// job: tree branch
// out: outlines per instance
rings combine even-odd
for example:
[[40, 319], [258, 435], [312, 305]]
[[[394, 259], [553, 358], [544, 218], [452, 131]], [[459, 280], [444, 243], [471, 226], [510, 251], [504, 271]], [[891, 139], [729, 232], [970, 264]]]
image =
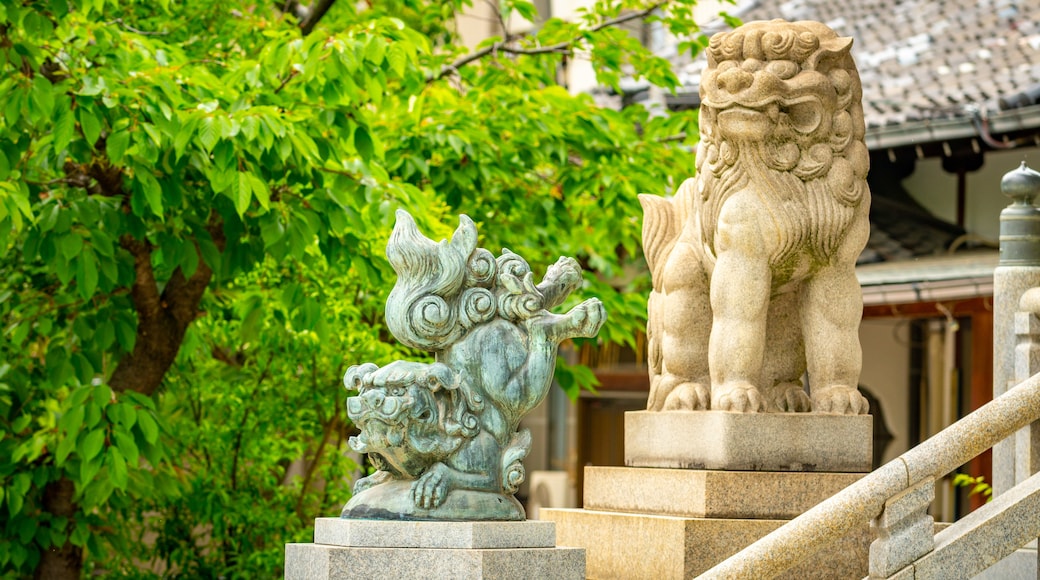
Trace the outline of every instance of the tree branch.
[[[133, 351], [121, 358], [109, 380], [109, 385], [116, 391], [132, 390], [150, 396], [161, 385], [164, 375], [174, 362], [188, 327], [197, 315], [199, 305], [213, 274], [212, 270], [202, 257], [197, 244], [195, 250], [200, 253], [198, 266], [191, 277], [186, 277], [180, 267], [176, 269], [160, 295], [151, 262], [152, 246], [147, 242], [124, 236], [119, 243], [135, 257], [135, 279], [130, 291], [138, 321]], [[219, 250], [223, 250], [225, 240], [219, 220], [212, 216], [207, 229]]]
[[[534, 55], [556, 53], [569, 53], [574, 45], [585, 37], [579, 36], [556, 44], [531, 48], [520, 48], [508, 46], [513, 41], [508, 38], [490, 45], [460, 58], [448, 65], [443, 66], [438, 74], [427, 77], [427, 82], [435, 81], [450, 75], [462, 67], [493, 53], [500, 52], [521, 55]], [[589, 29], [583, 31], [583, 35], [597, 32], [606, 28], [619, 25], [633, 20], [645, 18], [656, 10], [669, 2], [671, 0], [662, 0], [651, 5], [647, 8], [602, 21]]]
[[312, 32], [314, 28], [335, 2], [335, 0], [315, 0], [307, 10], [307, 17], [300, 24], [301, 31], [304, 36], [308, 35]]
[[117, 18], [107, 23], [107, 25], [118, 24], [127, 30], [133, 33], [146, 36], [162, 36], [170, 34], [165, 31], [146, 31], [138, 29], [128, 24], [121, 18]]
[[160, 318], [162, 309], [160, 296], [151, 261], [152, 251], [152, 245], [146, 241], [137, 240], [129, 236], [124, 236], [120, 241], [120, 245], [130, 253], [134, 259], [135, 278], [131, 288], [131, 297], [139, 319], [139, 323], [147, 323]]
[[490, 7], [496, 18], [496, 20], [502, 31], [503, 42], [508, 42], [512, 40], [508, 31], [508, 27], [496, 0], [483, 0]]

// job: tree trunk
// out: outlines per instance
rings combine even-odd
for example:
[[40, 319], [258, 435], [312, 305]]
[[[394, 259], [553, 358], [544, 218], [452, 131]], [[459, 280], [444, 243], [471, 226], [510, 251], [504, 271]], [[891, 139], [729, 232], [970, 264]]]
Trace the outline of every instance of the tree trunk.
[[[160, 295], [151, 262], [152, 247], [147, 243], [127, 237], [120, 242], [135, 258], [135, 280], [131, 288], [131, 295], [138, 318], [138, 324], [133, 352], [121, 358], [107, 384], [116, 392], [135, 391], [150, 396], [158, 389], [165, 374], [174, 361], [189, 325], [196, 318], [201, 300], [212, 277], [212, 271], [200, 254], [198, 267], [191, 277], [186, 277], [178, 267]], [[35, 579], [58, 580], [79, 580], [82, 574], [83, 550], [67, 540], [62, 546], [53, 548], [43, 553], [34, 573]], [[46, 485], [44, 492], [44, 510], [52, 515], [66, 517], [71, 523], [78, 511], [78, 505], [73, 501], [74, 485], [70, 479], [63, 477]], [[218, 223], [212, 221], [209, 230], [219, 250], [223, 250], [225, 239]]]
[[[38, 580], [78, 580], [81, 575], [83, 549], [67, 541], [63, 546], [53, 547], [43, 554], [34, 574], [34, 578]], [[44, 489], [43, 506], [45, 511], [55, 516], [67, 518], [70, 528], [77, 510], [77, 506], [72, 500], [74, 493], [74, 486], [72, 481], [66, 478], [62, 478], [46, 485]]]

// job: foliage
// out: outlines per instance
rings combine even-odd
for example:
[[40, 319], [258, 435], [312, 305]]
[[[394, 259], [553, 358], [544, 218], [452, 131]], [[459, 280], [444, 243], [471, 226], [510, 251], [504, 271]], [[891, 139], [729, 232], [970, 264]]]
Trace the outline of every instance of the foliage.
[[[467, 1], [400, 0], [372, 3], [115, 2], [103, 0], [1, 1], [0, 6], [0, 307], [0, 514], [3, 524], [0, 576], [78, 576], [61, 558], [96, 570], [133, 576], [156, 570], [193, 577], [277, 574], [282, 542], [305, 537], [310, 517], [339, 509], [352, 465], [342, 456], [347, 433], [338, 378], [347, 364], [402, 357], [381, 324], [381, 304], [394, 278], [381, 256], [395, 207], [409, 207], [425, 231], [447, 236], [458, 212], [470, 214], [486, 236], [481, 245], [514, 247], [540, 272], [559, 255], [576, 255], [589, 270], [588, 289], [602, 298], [612, 318], [602, 337], [624, 343], [645, 323], [646, 277], [631, 267], [639, 257], [639, 192], [666, 193], [691, 172], [695, 116], [599, 109], [589, 95], [572, 96], [558, 83], [563, 58], [591, 58], [603, 84], [616, 87], [624, 75], [639, 75], [667, 89], [678, 83], [666, 64], [616, 27], [624, 20], [649, 15], [686, 38], [689, 49], [704, 45], [690, 17], [692, 1], [650, 2], [602, 0], [571, 23], [550, 18], [529, 34], [493, 39], [471, 51], [460, 45], [452, 21]], [[500, 15], [539, 20], [531, 2], [503, 0]], [[572, 394], [590, 382], [590, 372], [564, 370]]]
[[972, 476], [961, 473], [956, 473], [953, 478], [953, 483], [955, 487], [970, 487], [969, 496], [981, 494], [985, 497], [987, 502], [992, 501], [992, 486], [985, 480], [984, 476]]

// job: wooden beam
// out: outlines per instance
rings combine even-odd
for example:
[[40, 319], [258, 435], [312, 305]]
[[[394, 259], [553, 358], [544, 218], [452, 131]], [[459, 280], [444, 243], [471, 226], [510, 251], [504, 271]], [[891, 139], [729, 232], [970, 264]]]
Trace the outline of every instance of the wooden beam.
[[863, 312], [863, 318], [923, 318], [944, 317], [943, 313], [936, 305], [941, 303], [954, 317], [971, 316], [979, 312], [992, 312], [994, 299], [990, 296], [959, 300], [922, 302], [914, 303], [865, 306]]
[[649, 378], [648, 369], [643, 368], [605, 369], [593, 369], [595, 375], [600, 382], [597, 390], [602, 392], [607, 391], [626, 391], [649, 392]]

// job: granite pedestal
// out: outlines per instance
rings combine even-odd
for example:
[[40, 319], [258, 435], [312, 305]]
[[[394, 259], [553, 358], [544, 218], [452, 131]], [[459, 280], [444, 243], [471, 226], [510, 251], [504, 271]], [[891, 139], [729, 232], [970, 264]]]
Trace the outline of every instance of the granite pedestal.
[[627, 466], [720, 470], [866, 473], [871, 470], [872, 448], [872, 417], [868, 415], [850, 416], [807, 413], [737, 413], [713, 411], [678, 411], [662, 412], [638, 411], [625, 413], [625, 462]]
[[[744, 414], [723, 412], [626, 412], [625, 451], [626, 467], [585, 467], [584, 509], [542, 509], [541, 518], [556, 523], [558, 542], [587, 549], [587, 578], [656, 579], [692, 578], [698, 575], [864, 476], [870, 469], [872, 442], [871, 417], [773, 413]], [[866, 523], [788, 573], [784, 578], [861, 578], [867, 575], [871, 531]]]
[[338, 580], [379, 578], [438, 579], [448, 578], [471, 579], [520, 579], [538, 578], [572, 580], [585, 578], [585, 549], [556, 547], [555, 523], [544, 521], [503, 522], [455, 522], [352, 520], [337, 518], [317, 518], [315, 525], [315, 542], [311, 544], [286, 544], [285, 580]]

